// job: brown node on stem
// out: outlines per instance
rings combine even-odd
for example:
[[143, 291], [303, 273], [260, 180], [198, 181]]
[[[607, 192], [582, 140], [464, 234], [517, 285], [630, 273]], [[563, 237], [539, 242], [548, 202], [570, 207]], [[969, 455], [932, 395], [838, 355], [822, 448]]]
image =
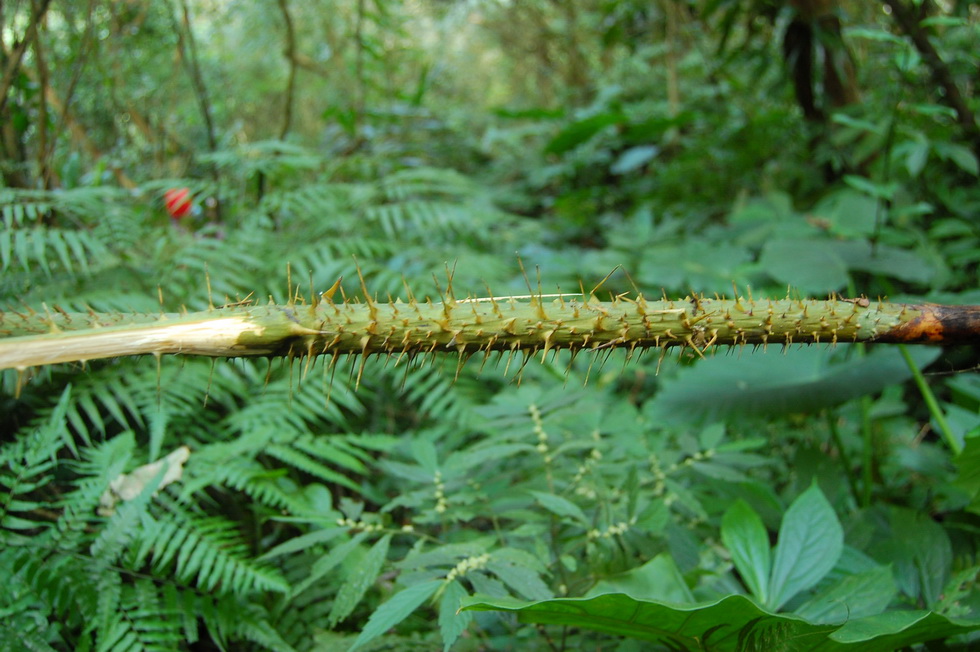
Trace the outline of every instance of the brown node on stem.
[[980, 306], [951, 306], [932, 304], [912, 304], [903, 308], [903, 317], [906, 311], [919, 311], [918, 316], [900, 321], [899, 325], [876, 337], [874, 341], [885, 342], [963, 344], [976, 343], [980, 329]]

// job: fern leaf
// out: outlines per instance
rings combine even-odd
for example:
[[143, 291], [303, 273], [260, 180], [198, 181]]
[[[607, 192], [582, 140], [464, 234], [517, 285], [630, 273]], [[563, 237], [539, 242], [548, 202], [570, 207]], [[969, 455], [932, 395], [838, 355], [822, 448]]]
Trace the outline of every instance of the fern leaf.
[[266, 618], [241, 618], [235, 632], [242, 637], [275, 652], [295, 652], [294, 648], [286, 642]]
[[145, 524], [140, 536], [142, 540], [137, 559], [150, 555], [156, 572], [163, 572], [167, 568], [173, 568], [177, 578], [183, 581], [192, 581], [205, 590], [216, 590], [219, 594], [228, 593], [245, 594], [255, 591], [269, 591], [285, 593], [289, 590], [288, 584], [279, 572], [248, 557], [247, 547], [233, 524], [220, 517], [194, 517], [173, 515], [170, 519]]
[[[41, 424], [32, 430], [29, 435], [22, 436], [0, 449], [0, 528], [22, 530], [38, 527], [39, 522], [18, 515], [26, 515], [47, 505], [28, 496], [49, 483], [53, 478], [52, 470], [57, 466], [56, 455], [68, 439], [63, 420], [72, 396], [70, 384], [63, 392], [56, 406], [51, 412], [46, 423]], [[0, 529], [0, 542], [4, 538]]]
[[340, 484], [354, 491], [359, 491], [358, 485], [342, 474], [335, 471], [315, 460], [302, 451], [284, 445], [274, 444], [266, 448], [266, 453], [283, 462], [330, 483]]

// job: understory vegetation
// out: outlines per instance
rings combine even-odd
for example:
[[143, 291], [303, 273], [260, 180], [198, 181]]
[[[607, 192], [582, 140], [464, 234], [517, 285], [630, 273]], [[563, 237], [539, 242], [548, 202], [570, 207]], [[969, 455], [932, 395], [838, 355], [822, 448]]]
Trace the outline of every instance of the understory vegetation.
[[[607, 296], [888, 297], [889, 301], [980, 304], [980, 128], [977, 124], [980, 5], [967, 1], [605, 0], [274, 2], [17, 0], [0, 4], [0, 311], [172, 313], [245, 302], [313, 301], [324, 292], [348, 301], [440, 301], [450, 284], [456, 298], [592, 291]], [[0, 650], [817, 650], [972, 649], [980, 635], [980, 361], [976, 348], [840, 344], [697, 351], [478, 356], [463, 364], [452, 351], [412, 356], [212, 360], [187, 355], [0, 370]]]

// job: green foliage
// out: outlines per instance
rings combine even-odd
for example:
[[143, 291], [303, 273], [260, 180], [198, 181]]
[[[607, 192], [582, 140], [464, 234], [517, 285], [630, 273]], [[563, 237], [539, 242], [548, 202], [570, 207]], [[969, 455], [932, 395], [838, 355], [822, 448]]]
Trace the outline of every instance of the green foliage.
[[845, 623], [830, 625], [810, 622], [801, 618], [770, 613], [744, 597], [735, 595], [699, 606], [684, 606], [634, 598], [623, 594], [605, 594], [594, 598], [565, 599], [528, 603], [512, 600], [468, 600], [466, 609], [516, 612], [522, 622], [585, 628], [625, 635], [654, 644], [650, 649], [688, 651], [707, 649], [718, 650], [799, 649], [827, 651], [862, 650], [887, 651], [968, 632], [975, 627], [932, 612], [911, 611], [890, 613], [886, 616], [853, 618]]
[[[922, 644], [968, 650], [979, 632], [980, 383], [973, 349], [864, 350], [835, 346], [657, 359], [600, 354], [460, 363], [454, 354], [365, 360], [117, 360], [0, 375], [0, 649], [82, 650], [601, 649], [894, 649]], [[144, 3], [54, 1], [16, 82], [7, 98], [0, 200], [0, 309], [17, 311], [96, 310], [125, 314], [316, 296], [339, 281], [339, 296], [437, 300], [451, 282], [456, 298], [529, 292], [514, 252], [543, 291], [590, 289], [617, 267], [600, 292], [727, 293], [786, 296], [835, 293], [978, 304], [977, 147], [937, 87], [930, 64], [878, 5], [840, 2], [841, 43], [850, 46], [862, 101], [838, 107], [823, 102], [824, 122], [803, 120], [782, 43], [797, 9], [770, 2], [387, 3], [185, 3]], [[931, 39], [975, 114], [976, 22], [966, 3], [924, 4]], [[183, 445], [191, 451], [175, 482], [156, 471], [110, 510], [102, 500], [110, 486]], [[217, 136], [211, 146], [187, 64], [192, 34]], [[193, 214], [176, 223], [164, 212], [163, 193], [177, 186], [192, 190]], [[299, 71], [292, 124], [282, 133], [290, 61]], [[289, 60], [282, 6], [293, 17], [296, 49]], [[29, 3], [5, 7], [17, 37]], [[57, 110], [43, 84], [70, 108]]]

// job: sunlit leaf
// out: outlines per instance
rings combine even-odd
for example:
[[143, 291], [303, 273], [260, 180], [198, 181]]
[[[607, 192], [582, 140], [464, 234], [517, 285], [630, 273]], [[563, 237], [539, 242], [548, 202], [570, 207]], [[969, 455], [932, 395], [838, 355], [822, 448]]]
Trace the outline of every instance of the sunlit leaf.
[[767, 605], [777, 610], [798, 593], [814, 586], [835, 566], [843, 550], [843, 531], [835, 513], [815, 483], [793, 502], [784, 516], [779, 532], [777, 544], [774, 550]]
[[590, 598], [570, 598], [531, 602], [509, 599], [486, 599], [476, 596], [463, 600], [466, 610], [515, 612], [521, 622], [558, 625], [581, 628], [653, 642], [675, 650], [695, 652], [706, 648], [719, 652], [734, 652], [747, 649], [798, 649], [825, 652], [889, 652], [906, 646], [979, 630], [980, 620], [954, 620], [929, 611], [898, 611], [850, 620], [842, 626], [811, 623], [795, 615], [779, 615], [762, 609], [746, 597], [736, 595], [697, 605], [681, 606], [649, 600], [639, 600], [624, 594], [605, 594]]
[[[687, 423], [713, 420], [727, 416], [765, 414], [769, 416], [816, 411], [863, 395], [875, 393], [887, 386], [910, 378], [908, 367], [897, 351], [879, 348], [862, 357], [841, 355], [842, 350], [823, 347], [792, 348], [781, 353], [774, 345], [766, 351], [735, 350], [728, 354], [720, 353], [680, 372], [676, 378], [667, 381], [646, 409], [651, 418], [671, 423]], [[940, 355], [940, 350], [920, 348], [909, 351], [920, 368], [927, 366]]]
[[673, 559], [666, 553], [661, 553], [641, 566], [626, 572], [604, 578], [597, 583], [589, 592], [589, 597], [609, 593], [623, 593], [639, 600], [656, 600], [681, 604], [690, 603], [695, 601], [692, 593]]
[[408, 587], [400, 591], [381, 605], [372, 613], [360, 634], [349, 649], [352, 651], [363, 646], [404, 620], [434, 594], [443, 583], [441, 580], [434, 580]]
[[844, 577], [797, 608], [793, 613], [815, 623], [845, 623], [849, 620], [880, 614], [898, 594], [890, 567], [880, 566], [866, 571]]
[[760, 517], [747, 503], [739, 499], [726, 512], [721, 523], [721, 533], [722, 541], [731, 554], [735, 567], [753, 595], [764, 605], [769, 601], [769, 580], [771, 568], [771, 554], [768, 533]]

